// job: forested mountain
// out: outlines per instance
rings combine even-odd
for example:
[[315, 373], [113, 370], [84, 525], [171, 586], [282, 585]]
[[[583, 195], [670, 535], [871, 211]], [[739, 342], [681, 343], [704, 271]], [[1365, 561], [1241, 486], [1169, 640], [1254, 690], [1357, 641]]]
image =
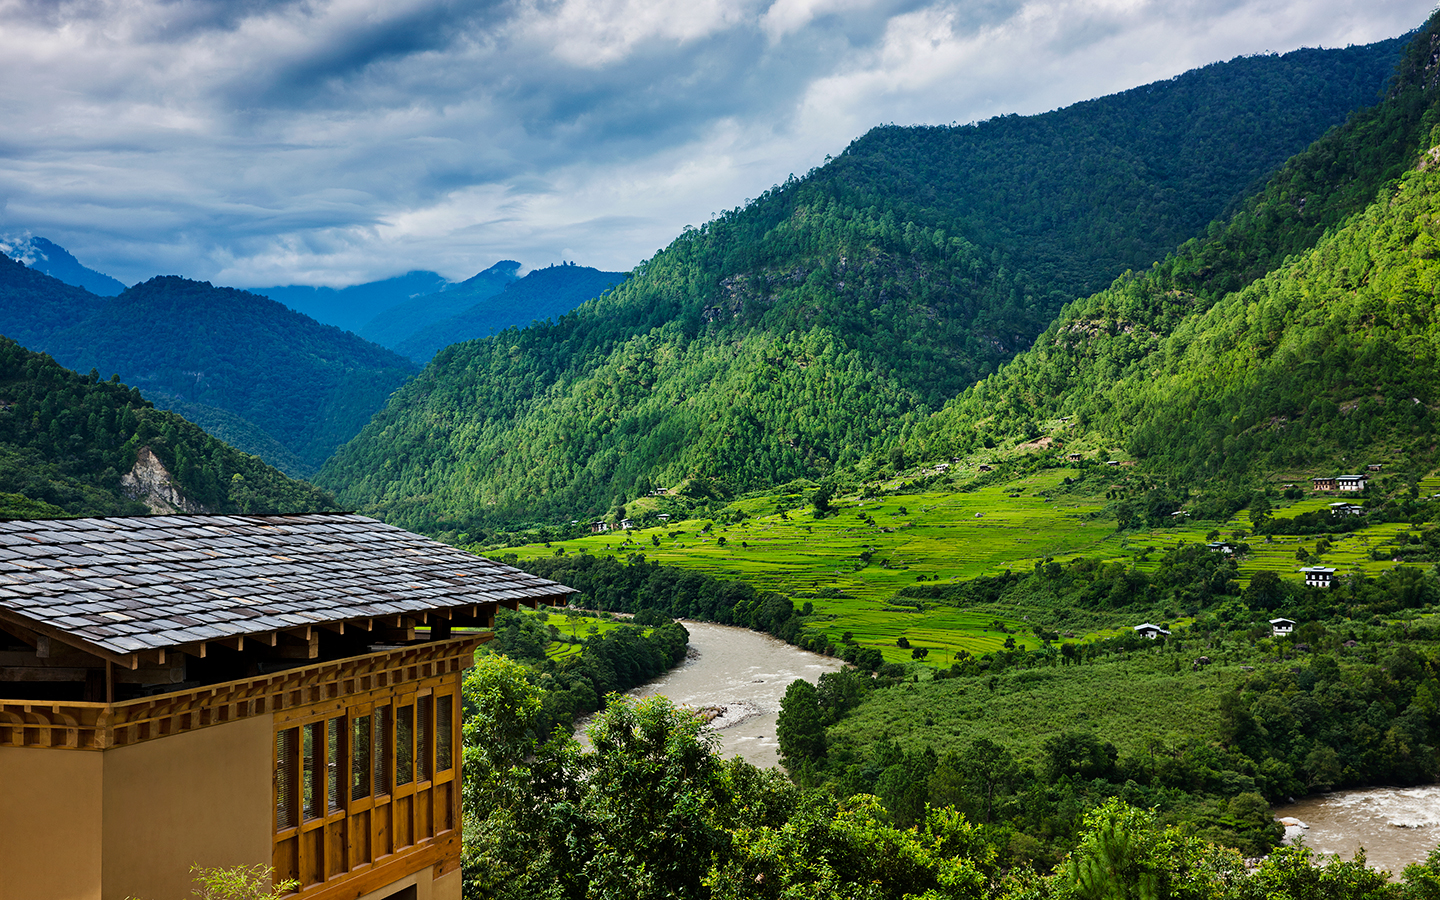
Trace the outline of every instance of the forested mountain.
[[31, 237], [7, 240], [0, 239], [0, 250], [6, 255], [69, 285], [81, 287], [99, 296], [114, 296], [125, 290], [125, 285], [117, 279], [86, 267], [65, 249], [42, 237]]
[[415, 371], [410, 361], [332, 326], [326, 326], [258, 295], [175, 277], [159, 277], [133, 287], [114, 298], [100, 298], [6, 259], [0, 259], [0, 332], [75, 369], [119, 373], [158, 404], [181, 406], [196, 422], [244, 448], [264, 455], [278, 442], [290, 454], [273, 462], [305, 475], [359, 430], [391, 393]]
[[412, 271], [400, 276], [338, 289], [300, 285], [245, 288], [250, 292], [268, 297], [318, 321], [350, 331], [357, 331], [378, 314], [412, 298], [440, 291], [450, 283], [445, 277], [430, 271]]
[[5, 338], [0, 338], [0, 517], [137, 514], [147, 512], [147, 506], [130, 498], [139, 492], [136, 485], [127, 490], [121, 480], [136, 467], [137, 458], [148, 448], [153, 476], [157, 459], [185, 500], [216, 513], [287, 513], [336, 509], [333, 498], [308, 484], [291, 480], [253, 456], [238, 452], [174, 413], [158, 410], [140, 396], [139, 391], [114, 379], [102, 382], [94, 371], [85, 377], [63, 368], [46, 355], [34, 353]]
[[[400, 348], [401, 343], [423, 329], [465, 311], [475, 304], [500, 293], [518, 278], [519, 263], [512, 260], [503, 260], [459, 284], [446, 284], [437, 290], [413, 296], [382, 310], [356, 331], [362, 337], [411, 357], [415, 355]], [[426, 356], [416, 360], [422, 364], [430, 358]]]
[[1352, 471], [1378, 453], [1420, 467], [1434, 458], [1435, 406], [1438, 402], [1436, 290], [1440, 285], [1440, 203], [1436, 164], [1440, 157], [1440, 90], [1436, 90], [1440, 29], [1433, 21], [1411, 45], [1389, 97], [1296, 157], [1236, 215], [1143, 274], [1124, 276], [1105, 290], [1070, 305], [1026, 353], [949, 405], [911, 434], [906, 448], [932, 458], [965, 452], [983, 442], [1033, 440], [1062, 416], [1071, 420], [1054, 433], [1074, 449], [1123, 447], [1156, 473], [1191, 484], [1207, 481], [1236, 482], [1264, 471], [1293, 472], [1321, 463]]
[[452, 344], [488, 336], [511, 327], [525, 327], [533, 322], [558, 317], [618, 284], [626, 278], [626, 273], [601, 271], [590, 267], [562, 264], [534, 270], [522, 278], [506, 285], [502, 292], [483, 299], [459, 313], [415, 331], [411, 336], [391, 347], [421, 364], [429, 361], [439, 349]]
[[414, 528], [458, 527], [477, 522], [588, 514], [651, 489], [703, 475], [722, 490], [821, 476], [864, 459], [1029, 344], [1067, 300], [1135, 264], [1155, 259], [1235, 204], [1251, 183], [1377, 95], [1400, 49], [1397, 42], [1367, 47], [1240, 59], [1064, 111], [951, 128], [880, 128], [858, 140], [837, 159], [677, 238], [617, 288], [558, 320], [448, 348], [320, 473], [346, 504]]

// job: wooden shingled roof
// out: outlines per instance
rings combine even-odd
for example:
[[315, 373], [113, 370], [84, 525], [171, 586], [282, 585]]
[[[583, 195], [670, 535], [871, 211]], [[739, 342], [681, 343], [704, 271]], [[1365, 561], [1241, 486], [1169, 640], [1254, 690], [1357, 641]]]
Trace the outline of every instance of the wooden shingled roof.
[[0, 619], [133, 666], [139, 653], [342, 623], [485, 606], [565, 602], [570, 588], [357, 514], [258, 516], [191, 515], [0, 521]]

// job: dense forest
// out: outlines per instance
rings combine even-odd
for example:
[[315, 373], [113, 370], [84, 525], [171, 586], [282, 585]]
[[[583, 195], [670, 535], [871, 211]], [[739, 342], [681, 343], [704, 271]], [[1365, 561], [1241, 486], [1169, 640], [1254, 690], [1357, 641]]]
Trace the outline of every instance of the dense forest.
[[118, 373], [157, 404], [181, 406], [188, 418], [248, 451], [263, 454], [276, 442], [289, 452], [273, 462], [300, 476], [311, 472], [341, 444], [354, 435], [416, 369], [407, 359], [331, 326], [325, 326], [258, 295], [174, 277], [157, 277], [110, 298], [100, 298], [41, 274], [7, 258], [0, 258], [0, 333], [75, 369]]
[[483, 521], [569, 518], [602, 510], [619, 500], [704, 475], [733, 490], [823, 475], [855, 464], [1031, 343], [1064, 302], [1136, 263], [1156, 259], [1240, 199], [1249, 185], [1357, 108], [1373, 102], [1400, 49], [1398, 42], [1369, 47], [1240, 59], [1068, 110], [952, 128], [880, 129], [858, 140], [837, 159], [677, 238], [616, 289], [558, 320], [444, 350], [319, 476], [345, 503], [413, 528], [466, 531]]
[[235, 450], [174, 413], [155, 409], [137, 390], [114, 379], [101, 380], [96, 370], [85, 376], [63, 368], [46, 355], [30, 352], [9, 339], [0, 338], [0, 515], [24, 518], [59, 515], [113, 515], [146, 513], [146, 507], [126, 497], [119, 480], [134, 467], [139, 450], [148, 447], [165, 466], [186, 498], [216, 513], [288, 513], [337, 509], [332, 497], [310, 485], [290, 479], [253, 456]]
[[[1316, 855], [1305, 846], [1279, 848], [1249, 871], [1240, 852], [1209, 841], [1217, 830], [1174, 825], [1165, 804], [1149, 811], [1136, 806], [1167, 790], [1151, 791], [1152, 781], [1216, 777], [1201, 760], [1186, 774], [1165, 753], [1160, 764], [1115, 759], [1113, 749], [1086, 735], [1054, 735], [1036, 772], [1020, 764], [991, 742], [976, 742], [945, 757], [920, 756], [920, 782], [943, 785], [938, 802], [907, 806], [884, 794], [905, 793], [910, 778], [890, 776], [911, 760], [897, 747], [878, 763], [880, 794], [801, 786], [735, 758], [722, 761], [700, 718], [659, 696], [637, 701], [617, 694], [587, 729], [592, 748], [584, 750], [563, 732], [544, 731], [545, 692], [534, 671], [498, 656], [484, 657], [466, 679], [463, 896], [514, 898], [872, 898], [876, 900], [973, 900], [1011, 898], [1254, 900], [1275, 897], [1360, 900], [1432, 900], [1440, 883], [1440, 851], [1406, 870], [1404, 883], [1392, 883], [1358, 859], [1315, 866]], [[1264, 801], [1252, 790], [1208, 810], [1220, 833], [1234, 836], [1248, 829], [1262, 848], [1273, 825]], [[873, 690], [852, 672], [828, 676], [817, 693], [844, 704]], [[1040, 804], [1066, 833], [1031, 835], [1015, 826], [1014, 811]], [[1343, 690], [1355, 671], [1334, 670], [1309, 680], [1306, 690]], [[1118, 764], [1146, 781], [1113, 783]], [[1285, 708], [1261, 686], [1256, 704]]]
[[1143, 273], [1125, 275], [1107, 289], [1070, 305], [1029, 350], [923, 423], [902, 443], [922, 457], [943, 457], [982, 445], [1033, 440], [1066, 419], [1054, 435], [1073, 449], [1124, 448], [1157, 474], [1189, 484], [1240, 482], [1263, 472], [1291, 472], [1379, 451], [1418, 471], [1433, 460], [1434, 331], [1436, 177], [1432, 147], [1440, 140], [1440, 94], [1433, 89], [1432, 27], [1414, 42], [1385, 103], [1361, 113], [1296, 157], [1237, 214]]

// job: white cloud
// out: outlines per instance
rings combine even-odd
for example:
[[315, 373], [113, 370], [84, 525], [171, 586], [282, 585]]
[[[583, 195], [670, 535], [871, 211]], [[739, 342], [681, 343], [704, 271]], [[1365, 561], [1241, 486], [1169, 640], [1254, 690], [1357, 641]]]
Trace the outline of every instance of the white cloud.
[[505, 256], [538, 266], [563, 258], [608, 268], [628, 268], [692, 225], [824, 160], [875, 124], [968, 121], [1008, 112], [1033, 113], [1127, 88], [1241, 54], [1374, 41], [1419, 25], [1430, 11], [1429, 0], [1389, 0], [1363, 6], [1342, 0], [674, 0], [388, 0], [0, 0], [0, 233], [27, 231], [56, 240], [89, 265], [131, 282], [165, 271], [228, 283], [353, 283], [424, 267], [462, 278]]

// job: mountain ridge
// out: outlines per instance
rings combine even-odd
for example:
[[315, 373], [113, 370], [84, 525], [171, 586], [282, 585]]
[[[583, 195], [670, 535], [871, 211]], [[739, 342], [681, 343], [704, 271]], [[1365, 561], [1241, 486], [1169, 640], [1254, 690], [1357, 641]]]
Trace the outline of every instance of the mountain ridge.
[[[626, 283], [553, 322], [446, 349], [322, 469], [319, 479], [347, 503], [415, 528], [464, 530], [484, 520], [571, 517], [598, 512], [656, 488], [703, 481], [730, 491], [882, 463], [885, 452], [938, 408], [1028, 344], [1085, 282], [1060, 246], [1051, 257], [1026, 257], [969, 239], [976, 227], [945, 205], [890, 198], [875, 158], [900, 159], [895, 142], [911, 141], [916, 184], [961, 184], [992, 158], [956, 157], [947, 150], [953, 130], [876, 129], [833, 161], [685, 234], [637, 268]], [[1093, 163], [1103, 168], [1122, 147], [1124, 170], [1148, 135], [1163, 156], [1167, 131], [1193, 121], [1192, 101], [1209, 104], [1214, 129], [1194, 157], [1203, 162], [1207, 147], [1269, 142], [1278, 161], [1301, 149], [1353, 107], [1339, 100], [1298, 127], [1286, 103], [1259, 101], [1294, 90], [1312, 99], [1314, 82], [1356, 85], [1356, 70], [1370, 73], [1349, 97], [1376, 97], [1392, 69], [1398, 42], [1364, 48], [1248, 59], [1120, 95], [1131, 130], [1086, 142], [1086, 131], [1046, 145], [1048, 153], [1098, 147]], [[1206, 193], [1172, 202], [1207, 207], [1196, 230], [1231, 206], [1265, 168], [1235, 168], [1228, 159], [1201, 178]], [[1087, 168], [1071, 165], [1076, 182], [1055, 182], [1055, 201], [1018, 205], [1010, 231], [1040, 228], [1093, 195]], [[1107, 248], [1118, 234], [1136, 247], [1153, 238], [1153, 220], [1137, 214], [1112, 220], [1100, 236]], [[1017, 125], [999, 120], [963, 134], [1006, 134]], [[1138, 176], [1125, 183], [1175, 191], [1162, 173], [1150, 181]], [[1076, 242], [1096, 236], [1085, 222], [1069, 231]], [[1145, 110], [1164, 112], [1173, 121], [1161, 128]], [[1116, 210], [1131, 202], [1128, 193], [1112, 191]], [[1124, 268], [1111, 252], [1107, 282]], [[1261, 128], [1278, 109], [1285, 127]], [[1154, 249], [1157, 260], [1188, 234]]]

